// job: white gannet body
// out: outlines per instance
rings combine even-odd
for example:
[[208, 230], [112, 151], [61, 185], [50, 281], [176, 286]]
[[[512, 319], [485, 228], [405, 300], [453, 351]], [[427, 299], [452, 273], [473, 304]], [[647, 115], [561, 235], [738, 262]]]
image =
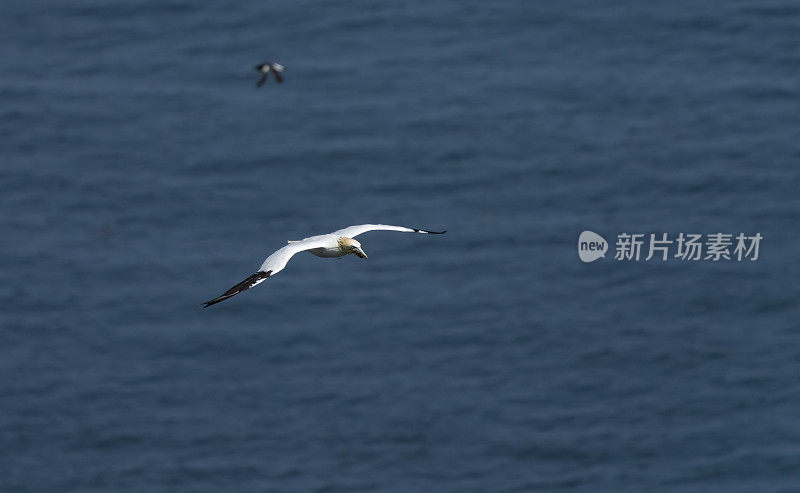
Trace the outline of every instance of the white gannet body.
[[428, 234], [442, 234], [446, 231], [437, 232], [405, 227], [375, 224], [364, 224], [341, 229], [328, 234], [309, 237], [298, 241], [289, 241], [287, 245], [268, 256], [257, 272], [216, 298], [204, 303], [204, 308], [227, 299], [262, 282], [269, 277], [283, 270], [290, 259], [297, 253], [307, 251], [319, 257], [328, 258], [338, 258], [350, 254], [366, 259], [367, 257], [360, 244], [354, 237], [365, 232], [376, 230], [382, 230]]

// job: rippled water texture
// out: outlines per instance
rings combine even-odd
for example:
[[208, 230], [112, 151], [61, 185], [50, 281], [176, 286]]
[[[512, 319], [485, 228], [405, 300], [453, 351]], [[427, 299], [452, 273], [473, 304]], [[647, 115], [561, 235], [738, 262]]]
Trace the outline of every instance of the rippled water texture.
[[[168, 2], [75, 0], [68, 2], [5, 2], [0, 8], [0, 408], [0, 491], [677, 491], [710, 492], [795, 491], [800, 455], [798, 228], [800, 221], [800, 106], [798, 98], [800, 8], [788, 1], [673, 2], [365, 2]], [[618, 232], [762, 234], [757, 262], [614, 261], [612, 255], [591, 264], [580, 263], [575, 246], [582, 230], [595, 230], [613, 243]], [[200, 305], [254, 272], [269, 253], [289, 241], [367, 221], [449, 230], [443, 237], [374, 232], [359, 237], [370, 260], [296, 256], [284, 271], [255, 288], [205, 310]], [[257, 89], [254, 65], [269, 59], [284, 64], [286, 81]]]

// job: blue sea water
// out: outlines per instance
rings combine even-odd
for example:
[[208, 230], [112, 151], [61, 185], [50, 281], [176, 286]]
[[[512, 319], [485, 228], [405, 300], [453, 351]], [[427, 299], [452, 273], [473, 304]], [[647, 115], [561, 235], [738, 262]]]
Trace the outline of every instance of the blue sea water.
[[[636, 2], [632, 1], [218, 2], [76, 0], [2, 3], [0, 22], [0, 492], [20, 491], [674, 491], [705, 492], [800, 490], [800, 270], [797, 247], [800, 237], [800, 7], [789, 1]], [[443, 237], [374, 232], [360, 237], [370, 260], [296, 256], [284, 271], [244, 294], [204, 310], [200, 305], [254, 272], [268, 254], [288, 241], [368, 221], [449, 231]], [[758, 261], [614, 261], [615, 235], [622, 233], [761, 233]], [[586, 265], [577, 258], [577, 238], [582, 230], [598, 231], [612, 244], [606, 258]], [[286, 65], [285, 82], [256, 89], [255, 64], [272, 59]]]

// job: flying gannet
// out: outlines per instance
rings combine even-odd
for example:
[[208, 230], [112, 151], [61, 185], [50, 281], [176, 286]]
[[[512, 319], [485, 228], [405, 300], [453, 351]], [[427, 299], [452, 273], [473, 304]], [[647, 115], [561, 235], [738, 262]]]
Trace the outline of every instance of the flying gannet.
[[283, 82], [283, 78], [282, 73], [284, 71], [285, 67], [278, 63], [274, 62], [268, 62], [255, 66], [255, 70], [259, 72], [262, 75], [255, 86], [260, 87], [266, 83], [267, 79], [269, 73], [273, 73], [277, 82], [279, 83]]
[[429, 234], [442, 234], [447, 231], [437, 232], [397, 226], [374, 224], [363, 224], [349, 227], [335, 231], [329, 234], [314, 236], [297, 241], [289, 241], [287, 246], [282, 247], [267, 257], [257, 272], [228, 290], [216, 298], [204, 303], [204, 308], [225, 300], [262, 282], [269, 277], [283, 270], [291, 257], [300, 252], [307, 251], [318, 257], [329, 258], [339, 258], [351, 253], [361, 258], [368, 258], [359, 242], [353, 238], [358, 235], [372, 230], [383, 230]]

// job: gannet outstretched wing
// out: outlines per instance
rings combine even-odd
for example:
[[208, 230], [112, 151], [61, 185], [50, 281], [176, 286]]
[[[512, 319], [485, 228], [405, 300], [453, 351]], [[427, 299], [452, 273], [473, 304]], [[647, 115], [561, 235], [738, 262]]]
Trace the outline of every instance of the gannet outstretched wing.
[[258, 270], [264, 272], [270, 271], [273, 275], [284, 269], [286, 265], [292, 256], [303, 251], [311, 250], [317, 248], [324, 248], [329, 242], [329, 235], [319, 235], [290, 243], [276, 251], [267, 257]]
[[382, 230], [431, 234], [442, 234], [447, 231], [437, 232], [397, 226], [373, 224], [364, 224], [341, 229], [325, 235], [314, 236], [298, 241], [293, 241], [268, 256], [261, 266], [258, 271], [217, 297], [204, 303], [204, 308], [225, 300], [260, 283], [284, 269], [290, 259], [299, 252], [308, 251], [319, 257], [341, 257], [348, 254], [354, 254], [362, 258], [367, 258], [359, 242], [352, 238], [367, 231]]
[[325, 243], [325, 235], [306, 239], [301, 241], [293, 242], [272, 253], [264, 262], [257, 272], [231, 288], [221, 295], [209, 301], [204, 303], [204, 308], [225, 300], [262, 282], [269, 277], [284, 269], [284, 268], [293, 255], [300, 252], [316, 248], [324, 247]]
[[443, 234], [447, 231], [438, 232], [430, 231], [414, 228], [410, 228], [397, 226], [377, 224], [364, 224], [349, 227], [335, 231], [332, 234], [351, 238], [369, 231], [378, 230], [383, 230], [405, 232], [410, 232], [426, 234]]

